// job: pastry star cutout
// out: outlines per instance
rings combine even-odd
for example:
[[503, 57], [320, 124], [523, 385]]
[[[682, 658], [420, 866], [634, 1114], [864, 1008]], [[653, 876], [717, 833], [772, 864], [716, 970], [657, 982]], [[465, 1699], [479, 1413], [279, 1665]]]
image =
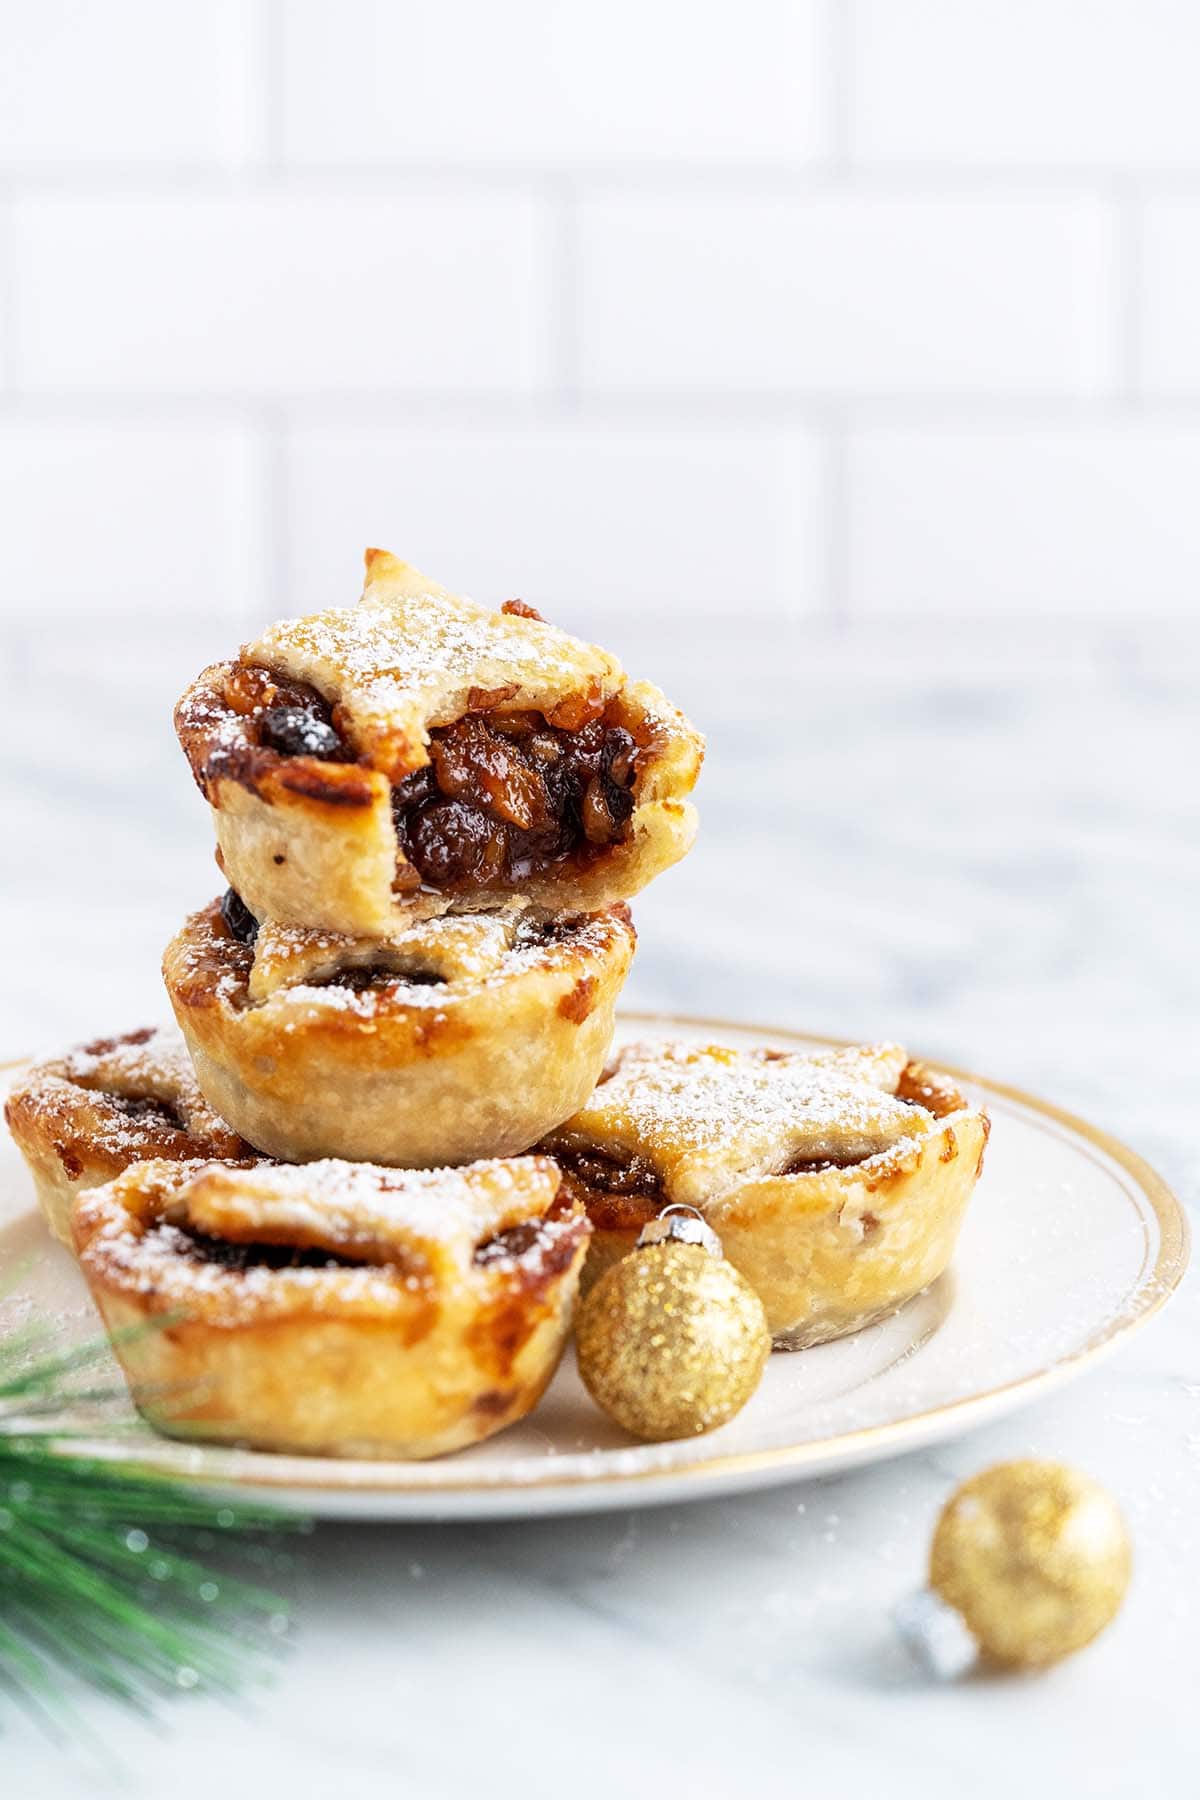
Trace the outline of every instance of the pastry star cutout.
[[613, 1073], [601, 1083], [586, 1106], [553, 1135], [549, 1146], [570, 1150], [599, 1149], [609, 1155], [644, 1158], [654, 1167], [668, 1201], [700, 1205], [746, 1179], [782, 1172], [796, 1161], [858, 1162], [904, 1139], [924, 1135], [936, 1123], [930, 1111], [894, 1097], [908, 1054], [894, 1043], [803, 1056], [669, 1042], [631, 1046], [619, 1054]]

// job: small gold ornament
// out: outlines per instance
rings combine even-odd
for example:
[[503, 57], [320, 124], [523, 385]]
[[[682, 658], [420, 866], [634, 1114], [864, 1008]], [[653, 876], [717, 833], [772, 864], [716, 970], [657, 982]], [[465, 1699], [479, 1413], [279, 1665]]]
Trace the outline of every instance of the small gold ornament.
[[596, 1403], [626, 1430], [643, 1439], [661, 1441], [705, 1433], [727, 1422], [745, 1405], [758, 1386], [772, 1344], [760, 1299], [723, 1256], [719, 1240], [694, 1209], [669, 1208], [644, 1228], [634, 1252], [607, 1270], [581, 1303], [576, 1325], [577, 1355], [581, 1376]]
[[964, 1483], [949, 1499], [936, 1525], [930, 1556], [930, 1590], [897, 1614], [900, 1630], [938, 1673], [961, 1673], [948, 1623], [936, 1613], [952, 1609], [978, 1657], [998, 1666], [1033, 1668], [1047, 1666], [1086, 1646], [1112, 1622], [1124, 1599], [1131, 1573], [1131, 1548], [1124, 1521], [1113, 1499], [1094, 1480], [1065, 1466], [1047, 1461], [1026, 1460], [998, 1464]]

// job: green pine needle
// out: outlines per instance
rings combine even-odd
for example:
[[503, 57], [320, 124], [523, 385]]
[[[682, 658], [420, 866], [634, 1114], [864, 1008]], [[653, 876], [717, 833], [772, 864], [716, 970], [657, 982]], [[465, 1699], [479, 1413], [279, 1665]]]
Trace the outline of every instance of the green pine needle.
[[81, 1684], [149, 1717], [166, 1695], [197, 1688], [228, 1695], [265, 1678], [290, 1626], [288, 1604], [276, 1592], [252, 1578], [259, 1564], [276, 1574], [289, 1565], [275, 1534], [308, 1529], [308, 1521], [264, 1507], [211, 1499], [153, 1471], [64, 1452], [69, 1439], [105, 1430], [105, 1408], [119, 1393], [104, 1340], [60, 1351], [49, 1328], [34, 1323], [19, 1326], [0, 1338], [0, 1717], [6, 1692], [49, 1729], [61, 1733], [73, 1728], [72, 1689]]

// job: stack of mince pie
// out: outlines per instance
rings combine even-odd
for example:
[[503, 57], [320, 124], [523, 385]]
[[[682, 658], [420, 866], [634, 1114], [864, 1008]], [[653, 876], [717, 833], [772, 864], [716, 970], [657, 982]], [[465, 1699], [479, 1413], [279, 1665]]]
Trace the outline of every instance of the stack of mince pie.
[[730, 1259], [760, 1295], [778, 1348], [799, 1348], [850, 1332], [896, 1308], [944, 1270], [982, 1159], [988, 1123], [945, 1079], [891, 1045], [810, 1055], [667, 1043], [632, 1046], [607, 1065], [617, 1002], [636, 944], [627, 901], [690, 848], [703, 739], [655, 686], [629, 681], [612, 655], [559, 631], [518, 600], [493, 611], [450, 593], [385, 552], [369, 551], [360, 603], [280, 623], [193, 681], [176, 708], [176, 730], [212, 817], [227, 891], [187, 919], [166, 950], [162, 972], [179, 1031], [139, 1030], [35, 1065], [10, 1095], [5, 1112], [52, 1232], [74, 1249], [143, 1413], [172, 1435], [327, 1455], [428, 1458], [479, 1441], [529, 1412], [552, 1376], [569, 1333], [577, 1290], [634, 1247], [641, 1227], [666, 1205], [688, 1204], [712, 1222]]

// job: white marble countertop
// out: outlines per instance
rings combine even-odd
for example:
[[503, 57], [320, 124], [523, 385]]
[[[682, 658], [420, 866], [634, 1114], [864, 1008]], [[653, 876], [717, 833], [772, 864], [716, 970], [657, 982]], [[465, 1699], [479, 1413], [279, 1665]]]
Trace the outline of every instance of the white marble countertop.
[[[157, 1732], [95, 1706], [93, 1718], [124, 1765], [112, 1792], [187, 1800], [230, 1794], [587, 1796], [830, 1791], [916, 1796], [1195, 1794], [1195, 1758], [1187, 1737], [1195, 1693], [1200, 1557], [1200, 1306], [1196, 1279], [1121, 1355], [1058, 1395], [953, 1443], [832, 1480], [691, 1506], [504, 1525], [319, 1528], [298, 1581], [299, 1640], [267, 1693], [231, 1708], [194, 1696], [171, 1706]], [[945, 645], [940, 633], [858, 636], [808, 630], [765, 646], [750, 626], [732, 644], [698, 626], [673, 681], [660, 653], [653, 670], [712, 733], [700, 848], [637, 909], [642, 941], [630, 1001], [858, 1036], [883, 1033], [1047, 1095], [1124, 1136], [1195, 1202], [1200, 985], [1195, 929], [1200, 814], [1195, 641], [1148, 649], [1134, 637], [1081, 646], [1051, 633]], [[169, 700], [206, 645], [176, 640], [148, 651], [131, 679], [112, 632], [18, 645], [4, 687], [13, 754], [0, 783], [10, 844], [20, 847], [0, 904], [8, 958], [0, 1055], [159, 1015], [157, 953], [183, 911], [216, 890], [203, 811], [169, 737]], [[890, 1636], [888, 1607], [919, 1580], [932, 1519], [954, 1481], [1001, 1456], [1032, 1453], [1072, 1460], [1111, 1484], [1128, 1512], [1137, 1551], [1136, 1579], [1122, 1619], [1095, 1649], [1046, 1676], [933, 1687], [910, 1667]], [[80, 1762], [19, 1725], [4, 1737], [2, 1791], [30, 1800], [82, 1792]], [[62, 726], [46, 749], [46, 706]]]

